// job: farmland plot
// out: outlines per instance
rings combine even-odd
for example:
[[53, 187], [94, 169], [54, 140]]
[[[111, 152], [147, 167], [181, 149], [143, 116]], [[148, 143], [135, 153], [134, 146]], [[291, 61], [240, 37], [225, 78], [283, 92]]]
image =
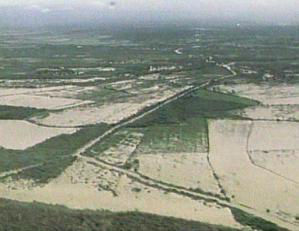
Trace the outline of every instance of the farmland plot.
[[[253, 208], [261, 212], [266, 212], [279, 219], [284, 219], [293, 224], [297, 223], [295, 218], [299, 210], [298, 198], [299, 192], [298, 184], [275, 174], [257, 166], [252, 163], [248, 154], [247, 148], [252, 122], [248, 121], [218, 120], [211, 120], [209, 123], [210, 155], [211, 163], [219, 177], [222, 186], [228, 195], [232, 198], [233, 202]], [[258, 142], [256, 147], [267, 146], [267, 138], [264, 144], [263, 140]], [[255, 144], [251, 143], [251, 150]], [[281, 135], [278, 129], [277, 136]], [[280, 144], [274, 144], [279, 148]]]
[[211, 169], [208, 162], [207, 157], [208, 153], [169, 153], [165, 154], [161, 153], [162, 154], [152, 154], [138, 155], [137, 160], [139, 161], [139, 165], [138, 172], [146, 176], [171, 184], [192, 189], [194, 190], [198, 189], [203, 191], [212, 193], [216, 194], [220, 194], [220, 190], [214, 177]]
[[278, 121], [280, 122], [262, 121], [254, 121], [248, 142], [248, 150], [253, 162], [258, 165], [262, 167], [287, 178], [287, 179], [291, 179], [295, 182], [299, 183], [299, 173], [298, 169], [299, 163], [299, 146], [298, 142], [299, 138], [299, 124], [297, 123]]

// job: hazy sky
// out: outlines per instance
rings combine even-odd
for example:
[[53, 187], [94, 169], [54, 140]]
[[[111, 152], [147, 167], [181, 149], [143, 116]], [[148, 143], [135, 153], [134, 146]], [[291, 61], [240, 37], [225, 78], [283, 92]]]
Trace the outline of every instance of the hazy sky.
[[272, 22], [278, 24], [295, 23], [299, 23], [299, 0], [0, 0], [0, 16], [2, 11], [6, 11], [6, 17], [14, 19], [14, 14], [8, 12], [12, 12], [16, 11], [15, 16], [19, 17], [23, 16], [23, 20], [30, 21], [33, 16], [35, 20], [45, 17], [49, 20], [59, 17], [78, 20], [83, 19], [90, 19], [107, 18], [119, 20], [161, 20], [174, 19], [221, 20], [249, 21], [265, 23]]

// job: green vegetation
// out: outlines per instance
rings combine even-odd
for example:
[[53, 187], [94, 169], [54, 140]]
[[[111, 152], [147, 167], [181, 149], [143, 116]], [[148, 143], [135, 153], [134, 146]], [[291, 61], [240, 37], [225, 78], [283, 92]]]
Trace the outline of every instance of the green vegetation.
[[151, 126], [155, 124], [172, 124], [179, 123], [185, 121], [189, 119], [200, 117], [209, 118], [239, 118], [229, 111], [238, 109], [242, 109], [250, 106], [254, 106], [258, 105], [258, 102], [250, 99], [243, 98], [233, 95], [224, 94], [201, 89], [180, 99], [175, 101], [152, 113], [135, 122], [134, 124], [130, 125], [130, 127], [144, 127]]
[[79, 98], [82, 100], [91, 100], [97, 103], [97, 104], [101, 104], [109, 102], [111, 103], [124, 98], [127, 99], [127, 94], [121, 91], [111, 90], [113, 89], [107, 89], [105, 86], [104, 88], [100, 88], [97, 90], [92, 91], [88, 92], [85, 92], [79, 95]]
[[16, 150], [0, 149], [1, 160], [0, 167], [0, 172], [3, 172], [38, 164], [42, 164], [42, 166], [38, 168], [34, 168], [21, 172], [17, 177], [26, 178], [30, 178], [39, 183], [46, 183], [49, 179], [59, 175], [65, 168], [71, 164], [74, 159], [70, 157], [77, 150], [89, 141], [101, 135], [107, 130], [109, 126], [105, 124], [100, 124], [93, 126], [84, 128], [73, 134], [68, 135], [66, 134], [60, 135], [49, 139], [42, 143], [36, 145], [23, 151]]
[[6, 106], [0, 105], [0, 120], [21, 120], [30, 118], [30, 117], [43, 115], [47, 113], [47, 111], [42, 109], [36, 109], [34, 108], [22, 107]]
[[139, 128], [143, 129], [144, 136], [141, 143], [138, 148], [138, 152], [148, 153], [188, 152], [203, 152], [208, 150], [208, 130], [207, 119], [212, 118], [230, 118], [241, 119], [241, 117], [235, 115], [230, 111], [257, 105], [258, 102], [248, 99], [236, 96], [213, 92], [203, 89], [201, 89], [169, 104], [154, 112], [127, 126], [134, 128]]
[[195, 118], [189, 119], [180, 123], [168, 124], [155, 124], [144, 129], [144, 137], [141, 143], [138, 148], [138, 152], [145, 153], [164, 153], [187, 152], [189, 153], [194, 152], [203, 152], [207, 151], [208, 147], [208, 143], [207, 130], [208, 129], [207, 120], [202, 117]]
[[25, 203], [2, 199], [0, 199], [0, 230], [13, 231], [33, 231], [31, 230], [54, 231], [58, 230], [65, 231], [141, 231], [223, 231], [232, 231], [237, 229], [227, 228], [225, 227], [180, 219], [164, 217], [136, 212], [122, 213], [113, 213], [106, 211], [72, 210], [62, 206], [55, 206], [38, 203]]
[[[0, 39], [1, 45], [0, 50], [1, 58], [0, 79], [25, 79], [29, 76], [34, 79], [60, 79], [87, 78], [99, 76], [109, 78], [122, 78], [124, 74], [129, 73], [136, 76], [148, 73], [149, 66], [172, 66], [181, 67], [179, 71], [191, 79], [193, 83], [198, 83], [207, 78], [214, 78], [218, 75], [228, 74], [226, 70], [217, 66], [213, 63], [205, 63], [206, 57], [213, 56], [218, 63], [235, 63], [235, 69], [241, 77], [249, 81], [258, 82], [264, 81], [262, 77], [264, 73], [269, 72], [275, 74], [274, 82], [298, 82], [299, 67], [297, 50], [298, 46], [298, 27], [292, 26], [246, 27], [211, 27], [206, 30], [197, 30], [195, 25], [190, 24], [183, 27], [164, 26], [157, 28], [140, 28], [136, 30], [132, 28], [119, 28], [115, 30], [100, 28], [93, 28], [88, 31], [80, 27], [73, 30], [60, 28], [54, 32], [47, 28], [29, 33], [25, 30], [18, 33], [12, 33], [8, 31], [1, 31]], [[241, 69], [245, 66], [257, 72], [254, 74], [242, 74]], [[98, 67], [111, 67], [117, 69], [113, 72], [94, 70]], [[178, 48], [182, 48], [182, 54], [178, 55], [174, 52]], [[84, 71], [77, 72], [75, 68], [89, 68]], [[173, 70], [166, 73], [175, 73], [179, 70]], [[52, 69], [58, 71], [46, 71]], [[213, 75], [206, 78], [206, 75]]]
[[214, 92], [209, 91], [205, 90], [200, 90], [191, 95], [190, 101], [190, 107], [198, 108], [200, 114], [207, 118], [226, 118], [228, 117], [233, 118], [235, 117], [230, 111], [238, 109], [243, 109], [247, 107], [253, 106], [257, 106], [259, 103], [256, 101], [249, 99], [233, 95]]
[[119, 132], [117, 132], [104, 138], [101, 142], [95, 145], [90, 149], [85, 152], [84, 155], [91, 156], [98, 156], [99, 154], [112, 147], [114, 147], [121, 143], [123, 140], [128, 139], [130, 135], [129, 132], [130, 131], [122, 130]]
[[40, 184], [46, 183], [51, 179], [53, 179], [57, 177], [68, 167], [72, 165], [72, 164], [76, 159], [76, 157], [70, 156], [64, 156], [61, 158], [57, 158], [43, 163], [43, 164], [36, 166], [33, 168], [27, 169], [21, 172], [20, 174], [12, 175], [12, 179], [16, 180], [23, 179], [31, 179], [35, 181], [35, 183]]
[[271, 222], [267, 221], [263, 219], [244, 212], [242, 210], [235, 208], [231, 208], [232, 213], [237, 222], [245, 226], [249, 226], [255, 229], [265, 231], [287, 231], [287, 229], [282, 228]]

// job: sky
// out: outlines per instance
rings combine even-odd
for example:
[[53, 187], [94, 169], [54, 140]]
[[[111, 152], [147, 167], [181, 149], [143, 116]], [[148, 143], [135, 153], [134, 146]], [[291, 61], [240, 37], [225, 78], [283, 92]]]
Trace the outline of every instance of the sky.
[[182, 20], [215, 21], [231, 21], [238, 22], [247, 21], [266, 24], [299, 24], [299, 0], [0, 0], [0, 22], [6, 22], [24, 23], [28, 22], [33, 23], [66, 21], [95, 20], [109, 21], [110, 20], [126, 22], [161, 21], [174, 20], [178, 21]]

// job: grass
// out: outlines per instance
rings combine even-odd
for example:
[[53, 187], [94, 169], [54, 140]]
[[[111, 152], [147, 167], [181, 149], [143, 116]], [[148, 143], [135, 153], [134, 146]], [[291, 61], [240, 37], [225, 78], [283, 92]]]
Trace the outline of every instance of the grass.
[[91, 100], [96, 102], [99, 104], [103, 104], [109, 102], [114, 102], [121, 99], [126, 98], [127, 98], [127, 94], [123, 93], [124, 92], [112, 90], [104, 87], [105, 88], [99, 88], [99, 89], [84, 93], [83, 93], [78, 97], [82, 100]]
[[115, 147], [123, 141], [128, 138], [130, 134], [126, 131], [124, 130], [119, 131], [121, 132], [117, 132], [106, 137], [99, 143], [96, 144], [90, 149], [85, 152], [84, 155], [91, 156], [97, 156], [101, 153], [112, 147]]
[[254, 106], [260, 104], [256, 101], [249, 99], [233, 95], [213, 92], [206, 90], [200, 90], [189, 96], [188, 102], [189, 106], [187, 106], [193, 109], [190, 111], [192, 115], [197, 113], [207, 118], [232, 118], [236, 117], [231, 113], [232, 110], [243, 109], [247, 107]]
[[232, 213], [237, 222], [245, 226], [249, 226], [254, 229], [256, 230], [269, 231], [287, 231], [287, 229], [282, 228], [271, 222], [267, 221], [263, 219], [250, 214], [246, 213], [239, 209], [235, 208], [231, 208]]
[[138, 145], [137, 151], [144, 153], [151, 153], [155, 152], [158, 153], [181, 152], [203, 152], [207, 150], [207, 122], [204, 118], [200, 117], [199, 118], [195, 118], [179, 124], [169, 124], [165, 125], [161, 124], [151, 126], [144, 128], [125, 128], [107, 137], [99, 143], [93, 146], [91, 150], [87, 151], [84, 155], [93, 156], [99, 156], [106, 150], [112, 147], [115, 147], [124, 141], [129, 142], [132, 135], [129, 135], [133, 132], [143, 133], [144, 137], [140, 145]]
[[208, 143], [207, 130], [208, 128], [206, 119], [202, 117], [197, 118], [193, 118], [183, 122], [179, 123], [160, 125], [155, 124], [144, 129], [144, 137], [141, 143], [138, 148], [138, 152], [147, 153], [163, 153], [186, 152], [190, 153], [193, 152], [206, 152]]
[[45, 111], [47, 110], [31, 108], [27, 107], [20, 107], [8, 106], [0, 105], [0, 120], [20, 120], [27, 119], [31, 117], [39, 115], [43, 115], [48, 112]]
[[8, 200], [4, 199], [0, 199], [0, 230], [13, 231], [30, 231], [34, 230], [39, 231], [55, 231], [59, 230], [68, 231], [154, 231], [224, 231], [233, 231], [237, 229], [228, 228], [221, 226], [206, 224], [204, 223], [154, 215], [136, 212], [118, 213], [113, 213], [106, 211], [72, 210], [62, 206], [53, 206], [35, 202], [33, 203], [27, 203]]
[[35, 167], [30, 169], [27, 169], [21, 172], [21, 174], [12, 175], [12, 179], [14, 180], [25, 179], [33, 179], [37, 184], [41, 184], [46, 183], [51, 179], [53, 179], [57, 177], [69, 166], [76, 160], [76, 157], [70, 156], [66, 156], [64, 157], [55, 159], [44, 163], [40, 166]]
[[4, 172], [37, 164], [44, 164], [42, 167], [29, 170], [23, 172], [16, 177], [26, 178], [30, 178], [40, 183], [46, 183], [50, 179], [57, 176], [68, 166], [72, 163], [73, 159], [69, 157], [77, 150], [89, 141], [103, 134], [109, 126], [105, 124], [100, 124], [90, 127], [84, 128], [73, 134], [64, 134], [49, 139], [42, 143], [36, 145], [23, 151], [17, 150], [0, 149], [1, 160], [0, 167], [0, 172]]

